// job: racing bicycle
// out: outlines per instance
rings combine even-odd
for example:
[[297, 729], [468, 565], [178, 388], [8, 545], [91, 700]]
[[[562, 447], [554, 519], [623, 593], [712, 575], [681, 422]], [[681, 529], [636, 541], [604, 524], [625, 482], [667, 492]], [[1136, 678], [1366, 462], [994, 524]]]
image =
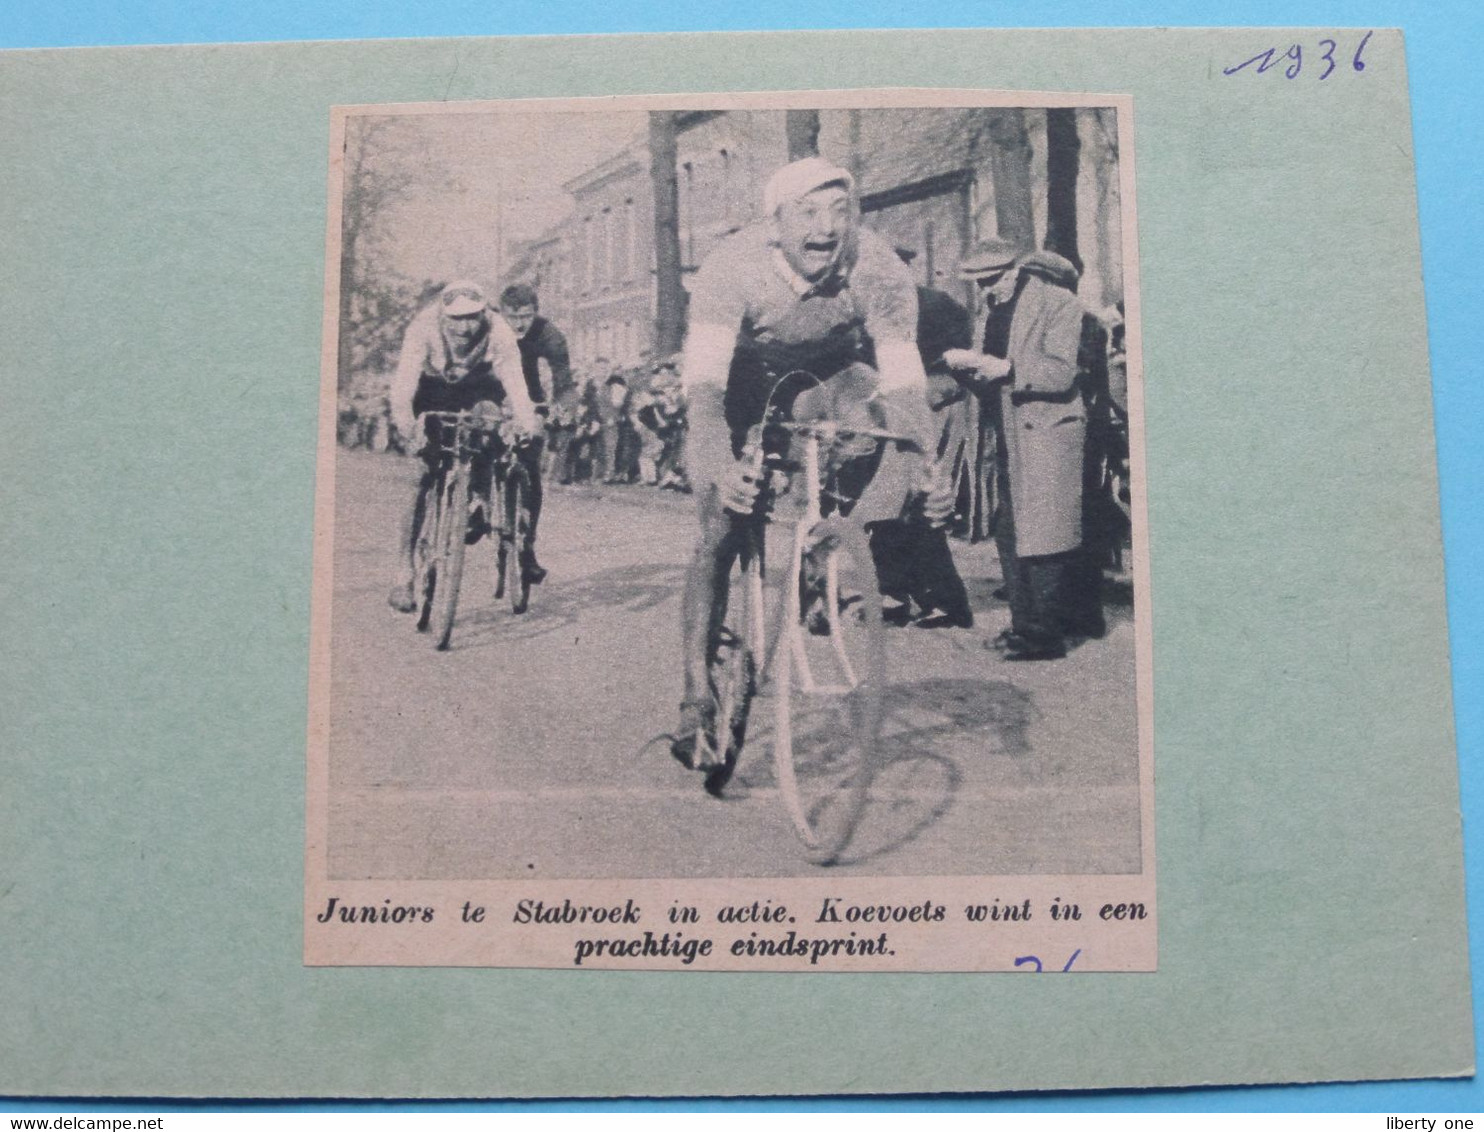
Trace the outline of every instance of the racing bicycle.
[[459, 599], [467, 548], [486, 535], [497, 541], [496, 599], [508, 595], [513, 613], [520, 614], [528, 608], [530, 586], [521, 563], [529, 547], [531, 527], [529, 473], [519, 456], [524, 441], [492, 402], [482, 402], [468, 412], [431, 412], [424, 414], [427, 444], [423, 452], [432, 456], [434, 483], [427, 495], [417, 541], [414, 546], [414, 596], [418, 604], [417, 630], [432, 633], [436, 649], [446, 650], [450, 645]]
[[[848, 426], [831, 420], [793, 421], [778, 419], [770, 407], [747, 441], [760, 487], [758, 507], [741, 521], [740, 548], [731, 567], [727, 590], [716, 604], [708, 641], [708, 686], [714, 723], [697, 736], [696, 766], [706, 770], [706, 790], [719, 797], [731, 779], [745, 746], [755, 701], [766, 690], [773, 696], [772, 764], [781, 800], [811, 863], [836, 863], [857, 829], [878, 764], [886, 671], [881, 596], [866, 529], [849, 515], [857, 499], [860, 462], [886, 445], [913, 448], [911, 439], [875, 428]], [[791, 535], [779, 585], [768, 587], [767, 528], [782, 527]], [[766, 607], [770, 589], [777, 591], [772, 619]]]

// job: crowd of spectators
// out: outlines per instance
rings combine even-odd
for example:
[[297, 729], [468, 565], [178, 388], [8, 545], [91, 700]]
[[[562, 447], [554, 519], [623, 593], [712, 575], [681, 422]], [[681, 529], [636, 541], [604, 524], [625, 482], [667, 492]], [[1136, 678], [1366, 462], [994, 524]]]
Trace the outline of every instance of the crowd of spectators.
[[[549, 484], [637, 484], [685, 493], [691, 490], [685, 472], [686, 405], [675, 358], [644, 366], [617, 366], [600, 357], [586, 374], [575, 374], [572, 390], [549, 406], [545, 421], [546, 440], [543, 475]], [[342, 447], [404, 453], [408, 445], [391, 421], [385, 394], [356, 390], [341, 395], [337, 436]]]
[[685, 492], [690, 490], [684, 471], [685, 401], [675, 361], [667, 359], [648, 367], [619, 367], [600, 357], [584, 380], [578, 381], [569, 397], [553, 406], [547, 420], [548, 479], [558, 483], [638, 484]]

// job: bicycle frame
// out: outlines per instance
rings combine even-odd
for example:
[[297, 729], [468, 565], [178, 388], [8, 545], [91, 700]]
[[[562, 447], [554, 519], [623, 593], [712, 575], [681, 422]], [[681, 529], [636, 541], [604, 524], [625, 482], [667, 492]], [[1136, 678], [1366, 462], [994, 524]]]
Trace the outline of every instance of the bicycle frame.
[[[722, 761], [718, 778], [708, 778], [708, 791], [719, 793], [746, 740], [730, 729], [735, 726], [745, 733], [746, 699], [771, 681], [774, 698], [773, 760], [780, 793], [790, 818], [812, 861], [820, 865], [833, 862], [853, 834], [873, 771], [885, 658], [880, 636], [880, 594], [864, 525], [848, 516], [825, 514], [830, 485], [821, 446], [866, 435], [880, 442], [908, 443], [906, 438], [872, 429], [848, 429], [826, 422], [773, 422], [799, 440], [794, 455], [804, 478], [797, 513], [786, 521], [793, 534], [788, 556], [789, 566], [782, 580], [778, 633], [768, 642], [764, 621], [762, 576], [766, 525], [779, 521], [767, 506], [791, 492], [770, 492], [771, 480], [784, 458], [775, 454], [771, 469], [759, 446], [754, 461], [763, 478], [762, 506], [747, 537], [742, 575], [743, 593], [732, 592], [744, 609], [740, 654], [764, 661], [755, 687], [724, 673], [717, 685], [717, 732], [711, 754]], [[812, 696], [840, 697], [865, 696], [850, 707], [853, 769], [839, 787], [832, 829], [827, 829], [818, 806], [806, 799], [795, 764], [792, 697], [796, 693]], [[823, 602], [834, 672], [825, 680], [810, 658], [800, 592], [811, 560], [823, 569]], [[839, 553], [844, 549], [864, 573], [860, 616], [866, 623], [864, 654], [852, 660], [842, 607]]]
[[[800, 691], [818, 694], [846, 694], [860, 683], [847, 651], [839, 617], [839, 562], [828, 541], [839, 542], [846, 531], [855, 529], [850, 518], [827, 518], [823, 515], [824, 475], [820, 454], [820, 442], [866, 436], [886, 443], [910, 443], [909, 438], [877, 429], [839, 427], [830, 422], [790, 422], [777, 425], [802, 440], [802, 457], [805, 492], [802, 512], [793, 524], [794, 535], [790, 559], [789, 578], [796, 582], [802, 575], [805, 554], [823, 546], [825, 550], [825, 608], [830, 611], [829, 634], [842, 681], [823, 685], [817, 680], [807, 654], [800, 609], [795, 608], [793, 617], [784, 619], [782, 632], [798, 670]], [[789, 586], [784, 599], [798, 605], [797, 585]], [[822, 525], [835, 524], [823, 539], [818, 537]]]
[[[799, 676], [799, 686], [804, 692], [824, 694], [845, 694], [857, 686], [858, 681], [846, 651], [839, 618], [839, 578], [838, 561], [834, 553], [827, 553], [825, 561], [825, 607], [829, 612], [829, 633], [843, 682], [821, 686], [816, 680], [805, 646], [801, 609], [795, 610], [795, 616], [784, 620], [783, 631]], [[805, 482], [804, 512], [795, 523], [789, 577], [796, 580], [802, 578], [805, 554], [819, 544], [814, 535], [823, 521], [821, 472], [818, 435], [809, 432], [803, 436], [804, 445], [803, 458]], [[798, 587], [796, 583], [788, 589], [788, 600], [798, 603]]]
[[515, 458], [513, 442], [499, 421], [482, 412], [436, 412], [426, 414], [428, 441], [424, 451], [433, 457], [433, 481], [427, 494], [414, 554], [415, 572], [414, 593], [423, 606], [416, 626], [422, 632], [429, 628], [436, 609], [438, 620], [434, 643], [439, 650], [448, 648], [456, 611], [469, 532], [470, 501], [475, 494], [471, 480], [471, 464], [493, 444], [499, 445], [493, 456], [491, 492], [485, 503], [490, 511]]

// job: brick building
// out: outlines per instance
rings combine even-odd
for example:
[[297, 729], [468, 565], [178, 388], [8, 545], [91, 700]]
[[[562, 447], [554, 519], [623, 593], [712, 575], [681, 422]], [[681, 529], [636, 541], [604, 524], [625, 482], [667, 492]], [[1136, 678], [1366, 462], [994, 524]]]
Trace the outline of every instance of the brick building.
[[[996, 198], [995, 149], [1010, 146], [1028, 177], [1028, 215], [1013, 219], [1041, 247], [1047, 232], [1047, 116], [1045, 110], [945, 109], [821, 110], [817, 145], [822, 155], [853, 171], [860, 191], [864, 222], [916, 254], [911, 266], [919, 281], [973, 301], [970, 291], [957, 277], [959, 261], [975, 241], [999, 233], [1009, 222]], [[509, 274], [539, 287], [543, 311], [568, 334], [576, 366], [588, 370], [599, 356], [623, 365], [639, 364], [652, 351], [655, 308], [654, 211], [647, 139], [642, 138], [563, 186], [576, 202], [570, 216], [525, 248]], [[693, 273], [719, 239], [759, 217], [763, 184], [788, 157], [784, 111], [743, 111], [685, 113], [677, 122], [680, 254], [684, 275]], [[1122, 299], [1116, 137], [1112, 110], [1076, 110], [1076, 244], [1084, 265], [1082, 298], [1095, 311]]]

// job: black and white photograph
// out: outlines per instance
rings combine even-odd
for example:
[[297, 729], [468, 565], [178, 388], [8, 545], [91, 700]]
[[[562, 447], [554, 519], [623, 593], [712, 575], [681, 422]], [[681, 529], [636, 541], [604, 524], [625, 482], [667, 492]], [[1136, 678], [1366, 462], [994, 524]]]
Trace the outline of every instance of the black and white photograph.
[[[1153, 969], [1152, 723], [1130, 103], [1126, 97], [915, 90], [337, 108], [332, 141], [312, 674], [306, 955], [312, 962], [848, 969], [1010, 969], [1026, 952], [985, 953], [935, 919], [1002, 924], [1029, 940], [1072, 911], [1090, 920], [1087, 969]], [[528, 927], [576, 916], [648, 942], [538, 941]], [[720, 907], [755, 930], [676, 960]], [[439, 931], [365, 932], [368, 922], [430, 920], [436, 902]], [[804, 946], [830, 923], [840, 943]]]

